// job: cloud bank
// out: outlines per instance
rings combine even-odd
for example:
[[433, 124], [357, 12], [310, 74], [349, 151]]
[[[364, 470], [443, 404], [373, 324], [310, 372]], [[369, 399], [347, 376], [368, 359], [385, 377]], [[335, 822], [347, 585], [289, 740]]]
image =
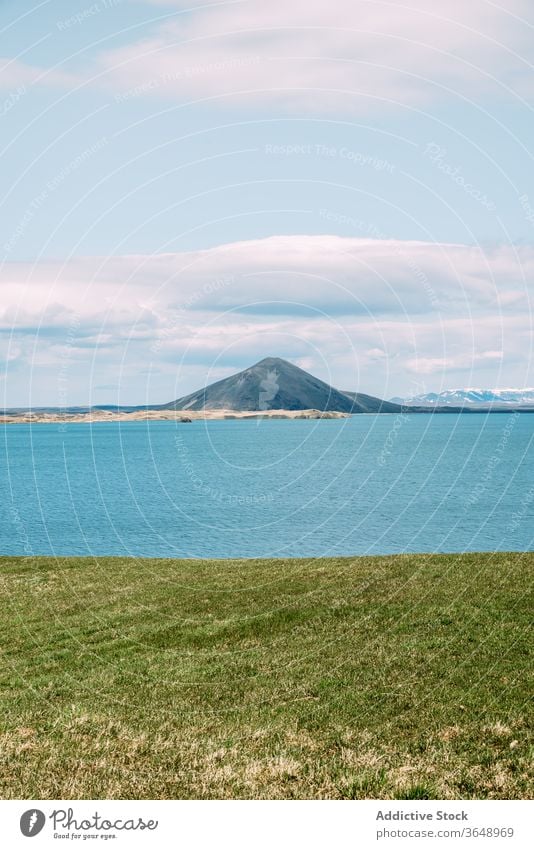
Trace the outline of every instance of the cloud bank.
[[[148, 33], [114, 49], [101, 48], [92, 62], [82, 68], [67, 59], [57, 71], [37, 68], [15, 59], [0, 60], [3, 67], [1, 87], [8, 90], [24, 85], [36, 84], [72, 88], [84, 85], [103, 87], [112, 93], [117, 102], [138, 97], [164, 98], [181, 103], [209, 100], [212, 105], [263, 109], [271, 107], [288, 112], [353, 114], [394, 107], [424, 108], [450, 97], [475, 98], [531, 97], [532, 93], [532, 27], [534, 23], [534, 6], [527, 0], [509, 0], [503, 7], [487, 0], [448, 0], [408, 0], [404, 3], [381, 0], [292, 0], [245, 0], [216, 4], [194, 4], [177, 0], [146, 0], [146, 6], [165, 8], [163, 21], [147, 16]], [[65, 29], [65, 22], [58, 21], [55, 27]]]
[[484, 0], [452, 0], [445, 5], [439, 0], [409, 0], [405, 3], [359, 0], [304, 0], [296, 2], [253, 0], [205, 6], [170, 0], [156, 0], [155, 5], [171, 7], [179, 14], [157, 27], [151, 36], [100, 55], [97, 68], [120, 98], [129, 98], [142, 95], [173, 98], [179, 100], [215, 98], [223, 104], [238, 99], [240, 105], [265, 107], [269, 103], [291, 110], [352, 113], [399, 105], [420, 108], [451, 95], [464, 96], [527, 94], [531, 85], [531, 66], [526, 58], [532, 54], [530, 27], [534, 19], [532, 5], [525, 0], [510, 0], [504, 8]]
[[534, 375], [528, 375], [532, 334], [534, 247], [497, 246], [485, 248], [451, 244], [294, 235], [221, 245], [207, 250], [149, 256], [79, 257], [66, 262], [6, 263], [0, 275], [0, 358], [3, 362], [4, 404], [23, 404], [16, 387], [39, 385], [39, 394], [32, 403], [57, 404], [58, 374], [70, 374], [68, 403], [105, 402], [141, 403], [170, 400], [270, 354], [289, 358], [338, 386], [388, 397], [422, 387], [431, 389], [474, 384], [532, 385]]

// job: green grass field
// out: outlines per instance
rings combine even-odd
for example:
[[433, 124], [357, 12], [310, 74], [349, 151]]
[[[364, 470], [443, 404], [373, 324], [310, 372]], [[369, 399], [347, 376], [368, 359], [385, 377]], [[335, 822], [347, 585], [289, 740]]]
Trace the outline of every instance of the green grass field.
[[5, 798], [523, 798], [532, 796], [532, 728], [531, 584], [534, 553], [273, 561], [192, 561], [103, 559], [0, 559], [2, 667], [0, 685], [0, 797]]

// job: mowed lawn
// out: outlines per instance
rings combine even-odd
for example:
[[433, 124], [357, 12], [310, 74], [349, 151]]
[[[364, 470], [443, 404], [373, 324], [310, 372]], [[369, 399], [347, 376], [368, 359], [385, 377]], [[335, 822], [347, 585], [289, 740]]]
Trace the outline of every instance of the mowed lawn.
[[532, 796], [532, 679], [531, 588], [534, 554], [410, 555], [376, 558], [240, 561], [186, 561], [182, 560], [1, 558], [0, 797], [7, 798], [522, 798]]

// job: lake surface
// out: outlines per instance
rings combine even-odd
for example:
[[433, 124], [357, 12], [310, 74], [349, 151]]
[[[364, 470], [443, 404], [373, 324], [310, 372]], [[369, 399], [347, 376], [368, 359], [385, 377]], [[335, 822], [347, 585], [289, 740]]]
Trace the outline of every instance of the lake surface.
[[487, 415], [358, 416], [340, 420], [213, 421], [178, 424], [172, 422], [8, 425], [3, 428], [0, 449], [0, 553], [21, 555], [124, 555], [170, 557], [249, 557], [353, 555], [403, 552], [487, 550], [532, 550], [534, 538], [534, 414], [503, 414]]

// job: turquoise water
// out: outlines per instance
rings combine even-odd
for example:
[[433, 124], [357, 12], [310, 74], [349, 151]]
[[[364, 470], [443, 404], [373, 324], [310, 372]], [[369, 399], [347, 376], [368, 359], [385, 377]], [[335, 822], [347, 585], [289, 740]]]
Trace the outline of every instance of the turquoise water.
[[213, 421], [179, 425], [173, 422], [9, 425], [4, 427], [0, 452], [0, 553], [5, 554], [109, 555], [214, 557], [354, 555], [417, 551], [532, 550], [534, 537], [534, 415], [497, 414], [493, 415], [463, 415], [361, 416], [339, 420]]

